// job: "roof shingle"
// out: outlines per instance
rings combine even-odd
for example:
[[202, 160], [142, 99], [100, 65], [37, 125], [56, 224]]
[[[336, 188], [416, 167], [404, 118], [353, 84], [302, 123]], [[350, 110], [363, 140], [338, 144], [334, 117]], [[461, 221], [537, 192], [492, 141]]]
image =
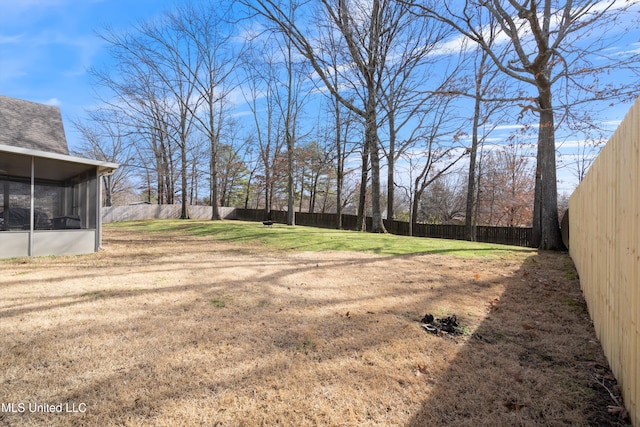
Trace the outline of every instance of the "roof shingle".
[[69, 151], [64, 131], [60, 108], [17, 99], [0, 95], [0, 144], [5, 145], [68, 155]]

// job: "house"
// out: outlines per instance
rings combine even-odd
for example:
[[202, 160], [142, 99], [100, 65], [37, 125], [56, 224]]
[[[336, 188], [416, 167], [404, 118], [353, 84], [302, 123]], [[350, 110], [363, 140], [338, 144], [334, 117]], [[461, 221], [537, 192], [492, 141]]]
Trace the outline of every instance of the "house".
[[70, 156], [59, 108], [7, 97], [0, 95], [0, 258], [31, 256], [79, 254], [95, 252], [99, 249], [101, 242], [101, 176], [110, 174], [118, 168], [118, 164]]

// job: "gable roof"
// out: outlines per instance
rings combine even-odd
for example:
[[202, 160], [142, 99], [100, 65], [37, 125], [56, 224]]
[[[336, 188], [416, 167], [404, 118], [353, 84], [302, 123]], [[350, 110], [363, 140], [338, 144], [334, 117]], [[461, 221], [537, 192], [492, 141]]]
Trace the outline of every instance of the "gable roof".
[[17, 99], [0, 95], [0, 145], [4, 145], [59, 154], [69, 155], [60, 109], [55, 107]]

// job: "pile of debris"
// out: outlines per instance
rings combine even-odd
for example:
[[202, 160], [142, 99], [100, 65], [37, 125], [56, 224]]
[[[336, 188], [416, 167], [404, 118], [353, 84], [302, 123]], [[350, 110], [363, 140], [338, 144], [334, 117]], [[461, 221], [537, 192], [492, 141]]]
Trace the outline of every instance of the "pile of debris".
[[439, 336], [446, 334], [458, 335], [462, 335], [463, 333], [462, 329], [458, 323], [455, 315], [453, 315], [443, 318], [436, 319], [432, 314], [426, 314], [420, 322], [422, 327], [427, 331]]

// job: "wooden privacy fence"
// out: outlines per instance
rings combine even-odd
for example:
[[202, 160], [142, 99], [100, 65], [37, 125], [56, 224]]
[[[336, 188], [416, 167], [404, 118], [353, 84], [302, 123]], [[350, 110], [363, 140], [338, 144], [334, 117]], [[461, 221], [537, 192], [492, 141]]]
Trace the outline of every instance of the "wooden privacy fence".
[[[531, 247], [532, 228], [478, 226], [476, 229], [477, 241], [482, 242]], [[465, 230], [463, 225], [419, 224], [414, 224], [412, 236], [465, 240]], [[337, 220], [337, 214], [323, 213], [312, 213], [296, 212], [295, 219], [295, 224], [325, 228], [336, 228]], [[235, 218], [252, 221], [262, 221], [266, 219], [264, 210], [248, 209], [235, 209]], [[400, 221], [384, 220], [385, 227], [389, 233], [400, 235], [409, 235], [409, 223]], [[342, 229], [357, 229], [357, 216], [342, 214]], [[271, 211], [271, 219], [279, 223], [287, 223], [287, 211]], [[372, 227], [372, 218], [367, 216], [366, 221], [367, 230]]]
[[[135, 205], [104, 207], [102, 211], [102, 223], [106, 223], [152, 219], [180, 219], [181, 205], [165, 205], [139, 204]], [[480, 242], [493, 243], [527, 247], [531, 247], [532, 228], [476, 226], [476, 240]], [[463, 225], [414, 224], [412, 236], [465, 240], [465, 231]], [[297, 225], [310, 226], [324, 228], [336, 228], [337, 222], [337, 214], [325, 213], [312, 213], [296, 212], [295, 221]], [[247, 209], [223, 207], [218, 207], [222, 219], [238, 219], [252, 221], [262, 221], [266, 219], [265, 211], [261, 209]], [[409, 235], [409, 223], [400, 221], [384, 220], [385, 227], [390, 233], [400, 235]], [[212, 210], [211, 206], [189, 206], [189, 216], [193, 219], [211, 219]], [[357, 216], [343, 214], [342, 219], [342, 229], [357, 229]], [[279, 223], [287, 223], [287, 211], [271, 211], [271, 219]], [[372, 217], [366, 217], [366, 229], [372, 229]]]
[[583, 181], [571, 196], [569, 206], [569, 231], [570, 253], [579, 274], [581, 285], [595, 329], [611, 367], [621, 387], [623, 397], [633, 425], [640, 426], [640, 99], [638, 99], [626, 117], [597, 158]]

